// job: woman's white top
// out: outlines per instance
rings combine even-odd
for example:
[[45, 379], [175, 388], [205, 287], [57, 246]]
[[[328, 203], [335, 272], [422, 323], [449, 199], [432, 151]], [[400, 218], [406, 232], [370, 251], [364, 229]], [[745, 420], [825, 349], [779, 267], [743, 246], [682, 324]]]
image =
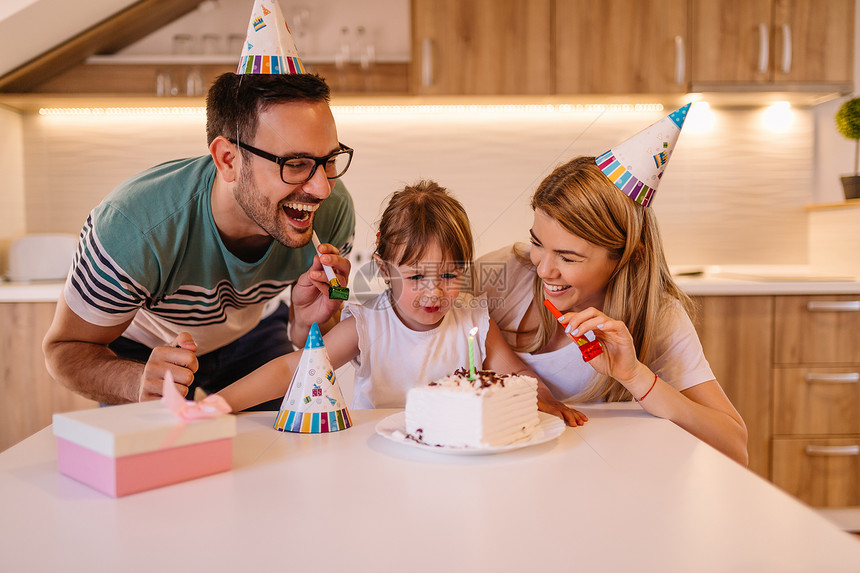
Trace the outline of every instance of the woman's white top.
[[[477, 260], [477, 291], [485, 293], [489, 306], [489, 313], [501, 330], [508, 344], [515, 346], [516, 332], [533, 299], [534, 266], [517, 258], [511, 245], [483, 256]], [[679, 301], [674, 301], [659, 319], [656, 340], [651, 341], [655, 352], [655, 359], [647, 366], [663, 380], [680, 391], [715, 378], [705, 357], [694, 326]], [[574, 342], [554, 351], [536, 354], [518, 353], [521, 359], [535, 371], [558, 399], [567, 400], [586, 389], [595, 372], [583, 359], [578, 347]]]
[[355, 368], [355, 377], [352, 407], [357, 409], [376, 408], [405, 408], [406, 393], [411, 388], [443, 377], [462, 367], [469, 368], [468, 333], [474, 326], [479, 328], [474, 340], [474, 357], [476, 368], [480, 368], [486, 355], [485, 343], [489, 325], [489, 316], [485, 298], [462, 293], [437, 327], [427, 331], [414, 331], [403, 324], [394, 311], [388, 291], [363, 304], [347, 304], [341, 318], [355, 317], [359, 341], [359, 355], [351, 361]]

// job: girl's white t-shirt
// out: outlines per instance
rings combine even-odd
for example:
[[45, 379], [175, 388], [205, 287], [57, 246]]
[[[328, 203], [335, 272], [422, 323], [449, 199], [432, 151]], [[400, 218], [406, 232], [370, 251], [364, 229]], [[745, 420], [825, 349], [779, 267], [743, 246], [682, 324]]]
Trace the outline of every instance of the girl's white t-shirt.
[[[533, 299], [534, 266], [517, 258], [511, 246], [483, 255], [476, 263], [478, 279], [478, 292], [483, 291], [488, 301], [490, 314], [501, 330], [506, 341], [513, 346], [516, 340], [516, 332]], [[680, 391], [715, 378], [706, 358], [694, 327], [679, 301], [674, 300], [659, 319], [658, 338], [652, 341], [656, 357], [647, 366], [662, 379]], [[537, 354], [517, 353], [522, 360], [539, 375], [558, 400], [567, 400], [585, 390], [595, 375], [594, 369], [584, 361], [577, 345], [572, 343], [554, 351]]]
[[485, 297], [461, 293], [438, 327], [427, 331], [414, 331], [404, 325], [394, 311], [387, 291], [364, 304], [347, 304], [342, 314], [342, 320], [350, 316], [355, 318], [359, 341], [359, 353], [352, 363], [356, 369], [352, 407], [357, 409], [380, 408], [405, 408], [406, 394], [410, 388], [441, 378], [469, 365], [468, 344], [468, 333], [475, 325], [479, 329], [474, 340], [474, 357], [476, 368], [480, 368], [486, 355], [485, 343], [489, 325], [489, 316]]

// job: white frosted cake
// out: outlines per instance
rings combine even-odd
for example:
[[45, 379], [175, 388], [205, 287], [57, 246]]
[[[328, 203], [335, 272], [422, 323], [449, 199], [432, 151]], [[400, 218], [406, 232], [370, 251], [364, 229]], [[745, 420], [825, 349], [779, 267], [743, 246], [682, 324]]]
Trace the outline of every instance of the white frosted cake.
[[501, 375], [488, 371], [478, 371], [473, 381], [468, 380], [466, 369], [461, 369], [451, 375], [422, 386], [410, 389], [407, 395], [405, 414], [407, 435], [416, 441], [433, 446], [485, 448], [507, 445], [530, 438], [539, 423], [537, 404], [537, 381], [530, 376]]

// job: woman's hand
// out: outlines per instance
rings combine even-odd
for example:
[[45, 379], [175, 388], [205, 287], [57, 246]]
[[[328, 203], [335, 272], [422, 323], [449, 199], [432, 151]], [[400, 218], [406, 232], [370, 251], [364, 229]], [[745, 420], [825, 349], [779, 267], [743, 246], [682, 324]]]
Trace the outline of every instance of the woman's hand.
[[644, 364], [638, 360], [631, 335], [623, 322], [612, 319], [592, 307], [577, 313], [565, 313], [559, 322], [580, 334], [592, 331], [605, 350], [589, 362], [597, 371], [613, 378], [625, 386], [647, 412], [653, 415], [670, 420], [693, 435], [716, 448], [745, 466], [748, 462], [747, 444], [748, 434], [742, 418], [729, 400], [716, 380], [707, 381], [688, 388], [680, 392], [667, 382], [660, 379]]
[[611, 318], [595, 308], [591, 307], [579, 312], [565, 313], [559, 322], [566, 327], [566, 332], [581, 337], [588, 331], [592, 331], [603, 347], [603, 352], [588, 363], [599, 373], [610, 376], [622, 384], [636, 396], [639, 395], [631, 384], [647, 377], [642, 376], [643, 369], [648, 369], [638, 360], [632, 337], [627, 327], [623, 322]]

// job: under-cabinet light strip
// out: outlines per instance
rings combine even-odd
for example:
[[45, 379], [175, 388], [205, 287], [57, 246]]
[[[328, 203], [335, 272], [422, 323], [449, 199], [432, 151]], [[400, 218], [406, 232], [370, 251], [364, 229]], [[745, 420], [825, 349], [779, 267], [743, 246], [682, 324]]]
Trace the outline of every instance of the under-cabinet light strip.
[[333, 106], [334, 110], [347, 114], [374, 113], [480, 113], [486, 112], [493, 113], [572, 113], [583, 112], [587, 113], [602, 112], [649, 112], [662, 111], [665, 107], [661, 104], [651, 104], [454, 104], [448, 105], [444, 104], [436, 105], [427, 104], [405, 105], [355, 105]]
[[38, 114], [44, 116], [68, 116], [91, 117], [118, 116], [148, 116], [179, 115], [184, 116], [205, 115], [205, 107], [187, 107], [176, 106], [172, 107], [109, 107], [39, 108]]
[[[351, 114], [383, 113], [398, 114], [507, 113], [585, 113], [608, 112], [656, 112], [663, 111], [664, 105], [655, 103], [643, 104], [518, 104], [408, 105], [339, 105], [332, 106], [334, 113]], [[41, 116], [92, 117], [121, 116], [186, 116], [205, 115], [205, 108], [174, 106], [154, 107], [50, 107], [40, 108], [38, 112]]]

